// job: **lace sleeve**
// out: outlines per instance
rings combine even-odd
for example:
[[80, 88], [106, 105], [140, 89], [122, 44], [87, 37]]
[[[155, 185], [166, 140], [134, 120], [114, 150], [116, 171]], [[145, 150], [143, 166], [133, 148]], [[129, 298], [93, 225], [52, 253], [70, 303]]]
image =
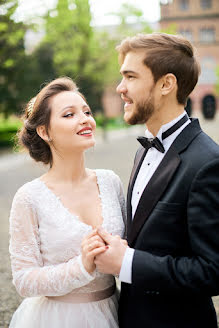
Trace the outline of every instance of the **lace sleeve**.
[[88, 273], [83, 266], [80, 256], [70, 259], [68, 262], [55, 265], [44, 266], [42, 257], [40, 251], [40, 239], [38, 227], [38, 223], [36, 211], [31, 203], [31, 199], [27, 192], [23, 192], [23, 190], [19, 190], [15, 196], [12, 205], [10, 217], [10, 242], [9, 249], [11, 257], [11, 264], [12, 268], [13, 282], [19, 294], [24, 297], [39, 296], [57, 296], [66, 294], [77, 288], [87, 284], [96, 277]]
[[113, 171], [114, 175], [115, 184], [116, 188], [118, 197], [121, 209], [123, 219], [125, 228], [123, 238], [126, 239], [127, 239], [127, 223], [126, 208], [126, 204], [125, 200], [123, 187], [120, 179], [118, 175], [116, 175]]

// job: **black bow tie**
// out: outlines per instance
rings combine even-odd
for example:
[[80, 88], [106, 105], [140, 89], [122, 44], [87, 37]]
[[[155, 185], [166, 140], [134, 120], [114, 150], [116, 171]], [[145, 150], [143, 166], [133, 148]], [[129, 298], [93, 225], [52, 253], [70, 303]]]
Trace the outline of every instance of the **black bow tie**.
[[163, 144], [161, 142], [157, 137], [153, 139], [148, 138], [144, 137], [138, 137], [137, 139], [144, 148], [148, 149], [152, 147], [156, 148], [159, 151], [163, 153], [165, 152], [165, 150]]
[[[162, 143], [157, 137], [153, 139], [151, 138], [147, 138], [142, 136], [137, 138], [137, 139], [145, 149], [148, 149], [152, 147], [156, 148], [159, 151], [163, 153], [166, 152]], [[162, 140], [163, 140], [169, 136], [182, 126], [189, 118], [187, 114], [186, 114], [176, 123], [166, 131], [163, 133], [162, 134]]]

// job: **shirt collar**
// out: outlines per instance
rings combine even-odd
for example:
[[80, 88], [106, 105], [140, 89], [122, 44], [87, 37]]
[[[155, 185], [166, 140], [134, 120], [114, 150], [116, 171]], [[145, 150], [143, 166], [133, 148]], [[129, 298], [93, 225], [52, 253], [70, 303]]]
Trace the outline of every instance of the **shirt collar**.
[[[162, 133], [163, 133], [173, 126], [176, 123], [186, 114], [186, 111], [183, 112], [183, 113], [173, 120], [163, 125], [162, 125], [157, 134], [156, 136], [162, 143]], [[156, 137], [147, 129], [146, 128], [145, 135], [147, 138], [151, 138], [153, 139]]]

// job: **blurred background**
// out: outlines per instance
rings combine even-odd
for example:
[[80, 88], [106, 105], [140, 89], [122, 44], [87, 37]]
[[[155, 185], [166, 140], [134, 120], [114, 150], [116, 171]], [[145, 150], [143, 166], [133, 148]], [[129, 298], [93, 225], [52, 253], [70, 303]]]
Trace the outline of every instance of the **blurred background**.
[[[112, 168], [121, 178], [126, 192], [130, 172], [135, 152], [138, 146], [135, 137], [144, 132], [144, 126], [128, 127], [123, 121], [123, 105], [115, 90], [120, 80], [119, 69], [115, 47], [123, 38], [140, 32], [149, 33], [156, 31], [162, 31], [173, 34], [182, 34], [192, 42], [196, 49], [202, 71], [198, 84], [188, 100], [186, 108], [189, 115], [199, 118], [203, 129], [217, 142], [219, 141], [219, 0], [112, 0], [108, 1], [96, 0], [0, 0], [0, 182], [0, 310], [0, 327], [8, 327], [11, 316], [21, 300], [18, 296], [12, 284], [8, 251], [8, 219], [12, 199], [17, 189], [24, 183], [42, 174], [46, 168], [33, 162], [27, 155], [14, 147], [16, 133], [22, 124], [20, 117], [27, 102], [38, 93], [44, 84], [57, 77], [67, 75], [75, 81], [86, 98], [94, 113], [98, 128], [96, 137], [97, 141], [95, 148], [87, 153], [87, 166], [94, 168]], [[216, 309], [219, 314], [219, 299], [214, 297]]]

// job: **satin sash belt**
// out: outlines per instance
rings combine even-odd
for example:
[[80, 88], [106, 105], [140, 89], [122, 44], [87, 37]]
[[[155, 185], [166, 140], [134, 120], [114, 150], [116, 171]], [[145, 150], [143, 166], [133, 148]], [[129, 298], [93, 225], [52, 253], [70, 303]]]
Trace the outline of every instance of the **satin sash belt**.
[[116, 284], [115, 284], [110, 287], [103, 290], [87, 293], [74, 293], [74, 292], [61, 296], [45, 296], [50, 300], [51, 300], [69, 303], [86, 303], [99, 301], [110, 297], [113, 295], [116, 289]]

